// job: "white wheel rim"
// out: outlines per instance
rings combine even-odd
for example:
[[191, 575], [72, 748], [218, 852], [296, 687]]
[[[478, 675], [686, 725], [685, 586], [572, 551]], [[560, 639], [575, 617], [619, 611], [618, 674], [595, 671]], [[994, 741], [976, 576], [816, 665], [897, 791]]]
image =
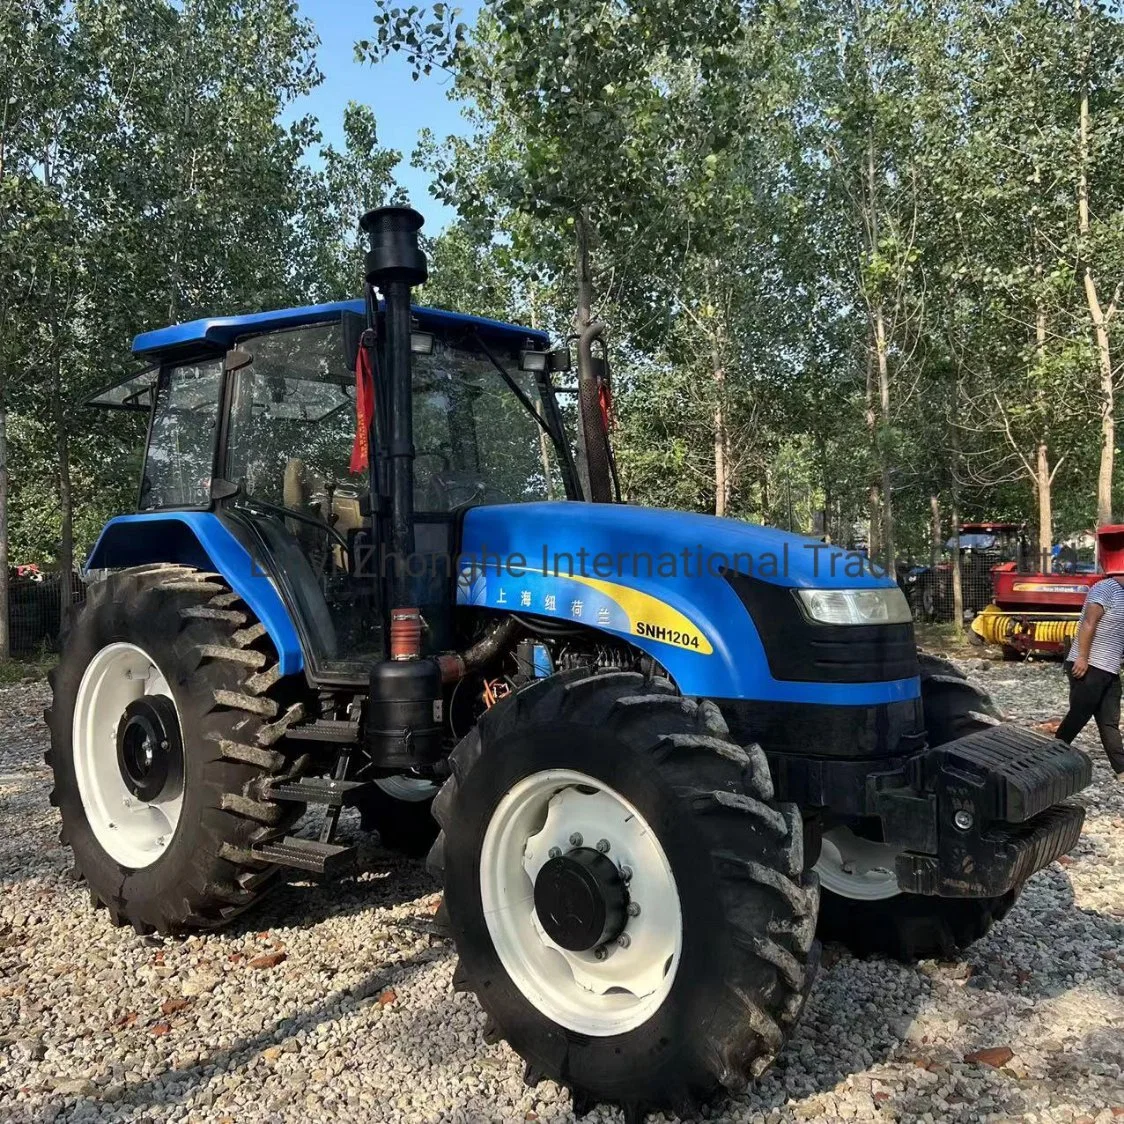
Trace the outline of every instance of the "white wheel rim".
[[814, 868], [818, 875], [822, 886], [839, 895], [853, 900], [872, 901], [888, 899], [900, 893], [894, 862], [901, 849], [864, 839], [845, 827], [837, 827], [823, 834], [820, 857]]
[[[494, 947], [508, 975], [531, 1004], [551, 1020], [571, 1030], [592, 1036], [606, 1036], [628, 1032], [650, 1019], [669, 995], [682, 949], [682, 917], [675, 880], [661, 844], [638, 810], [618, 793], [593, 777], [571, 770], [547, 770], [522, 779], [500, 801], [485, 832], [480, 859], [481, 894], [485, 919]], [[630, 901], [640, 912], [629, 916], [622, 938], [603, 946], [604, 958], [599, 960], [594, 951], [576, 952], [560, 947], [546, 934], [535, 912], [533, 892], [535, 878], [555, 847], [564, 854], [575, 846], [570, 838], [581, 834], [584, 846], [595, 847], [600, 840], [609, 841], [608, 859], [632, 872], [628, 885]]]
[[72, 731], [73, 759], [78, 790], [88, 822], [99, 844], [118, 864], [133, 869], [143, 869], [157, 860], [168, 848], [178, 826], [183, 802], [183, 774], [171, 777], [164, 790], [148, 802], [137, 799], [126, 786], [117, 761], [117, 734], [120, 720], [128, 704], [145, 695], [172, 696], [168, 683], [156, 663], [144, 650], [130, 643], [113, 643], [100, 650], [88, 664], [77, 692]]
[[438, 790], [438, 786], [433, 782], [418, 778], [400, 775], [373, 778], [375, 785], [388, 795], [397, 800], [410, 803], [419, 803], [432, 799]]

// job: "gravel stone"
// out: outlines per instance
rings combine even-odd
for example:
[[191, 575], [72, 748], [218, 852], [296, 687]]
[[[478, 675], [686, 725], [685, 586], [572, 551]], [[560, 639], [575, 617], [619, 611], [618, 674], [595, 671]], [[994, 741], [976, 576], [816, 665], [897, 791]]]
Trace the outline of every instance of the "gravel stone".
[[[48, 803], [50, 772], [44, 765], [46, 684], [32, 680], [0, 690], [0, 1119], [13, 1124], [65, 1121], [231, 1122], [519, 1122], [566, 1124], [574, 1120], [569, 1093], [548, 1082], [525, 1089], [522, 1064], [507, 1044], [485, 1045], [483, 1014], [472, 996], [452, 992], [452, 947], [431, 929], [438, 888], [421, 864], [390, 855], [362, 836], [358, 875], [327, 886], [292, 880], [258, 911], [222, 933], [165, 941], [114, 928], [71, 877], [69, 852], [59, 844], [57, 815]], [[700, 1118], [742, 1124], [790, 1124], [796, 1120], [1105, 1124], [1124, 1118], [1124, 787], [1113, 780], [1092, 729], [1078, 742], [1095, 757], [1094, 786], [1078, 798], [1089, 809], [1085, 831], [1072, 856], [1035, 875], [1007, 919], [955, 963], [928, 961], [915, 968], [850, 957], [842, 948], [828, 947], [804, 1017], [774, 1067], [743, 1095], [715, 1101]], [[1065, 687], [1058, 664], [974, 660], [968, 670], [1013, 720], [1031, 727], [1057, 720], [1065, 710]], [[998, 1067], [963, 1061], [974, 1053], [1009, 1050], [1013, 1055]], [[619, 1110], [600, 1107], [584, 1119], [596, 1124], [622, 1121]], [[356, 816], [341, 818], [345, 834], [357, 831]]]

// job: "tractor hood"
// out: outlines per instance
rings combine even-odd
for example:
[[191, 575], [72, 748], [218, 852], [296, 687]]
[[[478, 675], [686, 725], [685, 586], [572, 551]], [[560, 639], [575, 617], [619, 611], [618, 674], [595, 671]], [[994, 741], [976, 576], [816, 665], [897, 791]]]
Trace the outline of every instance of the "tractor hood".
[[[634, 506], [565, 502], [476, 507], [464, 517], [458, 602], [582, 625], [624, 637], [665, 666], [685, 693], [721, 697], [864, 705], [915, 698], [918, 691], [915, 666], [891, 660], [882, 678], [855, 645], [855, 661], [865, 667], [863, 681], [823, 680], [810, 667], [808, 680], [791, 679], [791, 662], [779, 669], [773, 646], [767, 656], [760, 629], [812, 628], [816, 643], [826, 634], [826, 626], [806, 626], [792, 591], [799, 588], [894, 588], [891, 578], [874, 574], [864, 556], [776, 529], [714, 517]], [[881, 649], [888, 629], [904, 630], [912, 653], [912, 626], [847, 626], [842, 639], [860, 641], [879, 629]], [[763, 606], [751, 615], [750, 604]]]

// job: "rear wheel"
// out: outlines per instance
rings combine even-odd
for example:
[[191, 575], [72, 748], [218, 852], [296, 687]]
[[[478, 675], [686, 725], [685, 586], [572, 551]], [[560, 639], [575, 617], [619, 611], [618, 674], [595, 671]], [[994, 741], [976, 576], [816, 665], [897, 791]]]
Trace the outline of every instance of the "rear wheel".
[[[815, 869], [820, 878], [822, 893], [818, 933], [821, 939], [842, 943], [857, 955], [884, 955], [907, 962], [938, 956], [949, 957], [980, 938], [1012, 907], [1021, 886], [998, 898], [945, 898], [900, 893], [894, 871], [898, 849], [865, 837], [846, 825], [825, 832]], [[998, 723], [1003, 718], [989, 696], [948, 661], [920, 652], [922, 695], [929, 746], [936, 746]]]
[[302, 713], [296, 687], [279, 678], [276, 655], [260, 623], [218, 575], [175, 566], [151, 566], [120, 572], [93, 586], [51, 677], [53, 701], [46, 715], [52, 742], [46, 758], [55, 776], [51, 799], [61, 812], [63, 841], [72, 848], [77, 874], [87, 882], [93, 904], [106, 907], [115, 924], [131, 923], [139, 932], [163, 932], [219, 926], [251, 905], [272, 885], [278, 869], [255, 860], [250, 848], [285, 831], [303, 811], [303, 805], [282, 806], [262, 799], [265, 785], [298, 775], [304, 765], [274, 748], [285, 727]]
[[764, 755], [732, 744], [717, 708], [680, 697], [665, 682], [630, 673], [579, 673], [555, 676], [520, 691], [488, 711], [451, 757], [452, 774], [433, 806], [442, 829], [430, 863], [444, 877], [446, 909], [461, 961], [454, 982], [475, 992], [490, 1018], [488, 1038], [505, 1037], [525, 1059], [528, 1083], [547, 1077], [571, 1087], [579, 1112], [594, 1100], [621, 1101], [631, 1113], [671, 1106], [682, 1110], [721, 1085], [736, 1090], [768, 1066], [800, 1011], [809, 979], [817, 896], [814, 879], [804, 874], [801, 818], [795, 806], [776, 804]]

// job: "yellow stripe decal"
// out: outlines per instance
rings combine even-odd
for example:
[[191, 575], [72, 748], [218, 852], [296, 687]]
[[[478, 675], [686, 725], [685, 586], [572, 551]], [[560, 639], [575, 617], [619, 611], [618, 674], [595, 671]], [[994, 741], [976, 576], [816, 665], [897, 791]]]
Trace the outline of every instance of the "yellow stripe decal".
[[642, 591], [600, 579], [566, 574], [570, 579], [590, 587], [613, 599], [629, 618], [630, 632], [638, 637], [655, 640], [703, 655], [713, 655], [713, 647], [705, 635], [690, 619], [673, 607]]

